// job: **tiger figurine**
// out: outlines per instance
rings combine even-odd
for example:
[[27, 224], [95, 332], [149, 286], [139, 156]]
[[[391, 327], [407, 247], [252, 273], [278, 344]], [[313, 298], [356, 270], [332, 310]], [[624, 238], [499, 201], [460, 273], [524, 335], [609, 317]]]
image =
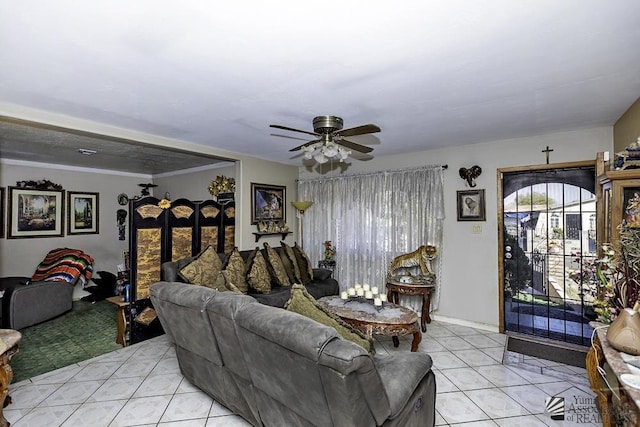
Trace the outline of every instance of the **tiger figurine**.
[[430, 245], [422, 245], [415, 251], [395, 257], [392, 262], [390, 268], [390, 274], [393, 275], [398, 268], [408, 268], [420, 266], [423, 276], [434, 275], [431, 266], [431, 262], [437, 255], [437, 247]]

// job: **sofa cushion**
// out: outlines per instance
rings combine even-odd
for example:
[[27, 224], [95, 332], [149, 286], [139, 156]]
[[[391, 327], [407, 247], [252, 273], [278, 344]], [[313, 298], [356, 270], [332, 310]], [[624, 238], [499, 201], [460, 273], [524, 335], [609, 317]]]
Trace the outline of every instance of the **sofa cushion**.
[[217, 289], [221, 286], [225, 289], [224, 282], [220, 283], [220, 275], [222, 264], [215, 249], [209, 245], [190, 262], [178, 271], [179, 276], [188, 283], [201, 285], [207, 287]]
[[268, 270], [266, 260], [262, 254], [258, 249], [253, 257], [247, 276], [247, 280], [250, 287], [258, 292], [265, 294], [271, 292], [271, 276]]
[[294, 284], [291, 289], [291, 296], [289, 300], [285, 305], [286, 310], [295, 312], [318, 322], [326, 326], [333, 327], [340, 335], [344, 339], [354, 342], [362, 347], [371, 354], [375, 354], [373, 340], [362, 333], [338, 317], [328, 312], [318, 305], [315, 299], [308, 293], [303, 285], [298, 284]]
[[225, 277], [227, 280], [227, 286], [232, 285], [244, 294], [248, 293], [248, 286], [246, 278], [246, 266], [243, 258], [237, 248], [236, 246], [226, 259], [226, 264], [223, 270]]
[[266, 242], [264, 243], [265, 253], [265, 258], [267, 265], [269, 271], [272, 279], [278, 286], [290, 286], [291, 284], [289, 277], [286, 271], [281, 258], [277, 251], [273, 248]]
[[300, 279], [303, 284], [307, 284], [312, 281], [313, 277], [313, 268], [310, 260], [308, 256], [300, 246], [296, 242], [294, 245], [293, 250], [300, 272]]
[[302, 283], [301, 275], [299, 267], [292, 247], [285, 242], [281, 240], [281, 247], [280, 256], [286, 271], [289, 276], [291, 283]]

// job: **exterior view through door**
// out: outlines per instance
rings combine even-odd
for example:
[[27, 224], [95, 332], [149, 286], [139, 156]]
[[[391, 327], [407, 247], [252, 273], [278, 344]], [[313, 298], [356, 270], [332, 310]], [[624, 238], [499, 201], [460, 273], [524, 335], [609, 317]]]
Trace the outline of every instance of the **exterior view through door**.
[[589, 345], [592, 329], [588, 323], [597, 317], [593, 309], [594, 294], [596, 289], [595, 264], [597, 259], [596, 224], [595, 162], [580, 162], [560, 165], [547, 165], [524, 168], [500, 169], [502, 207], [501, 205], [502, 229], [500, 237], [502, 271], [499, 276], [502, 283], [501, 319], [504, 332], [513, 332], [585, 346]]

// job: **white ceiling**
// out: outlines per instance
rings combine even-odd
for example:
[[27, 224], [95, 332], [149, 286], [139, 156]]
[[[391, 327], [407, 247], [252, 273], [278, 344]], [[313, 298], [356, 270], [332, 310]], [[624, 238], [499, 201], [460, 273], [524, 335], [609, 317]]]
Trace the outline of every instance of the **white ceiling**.
[[[342, 116], [346, 128], [373, 122], [383, 129], [378, 135], [348, 138], [372, 146], [374, 156], [522, 137], [558, 131], [612, 125], [640, 95], [640, 2], [636, 0], [574, 0], [342, 1], [306, 2], [300, 1], [234, 2], [143, 0], [114, 0], [106, 2], [0, 0], [0, 103], [34, 109], [291, 164], [303, 164], [287, 150], [307, 140], [305, 135], [268, 128], [273, 123], [312, 131], [311, 119], [319, 114]], [[12, 156], [5, 146], [2, 157]], [[303, 141], [273, 135], [296, 137]]]

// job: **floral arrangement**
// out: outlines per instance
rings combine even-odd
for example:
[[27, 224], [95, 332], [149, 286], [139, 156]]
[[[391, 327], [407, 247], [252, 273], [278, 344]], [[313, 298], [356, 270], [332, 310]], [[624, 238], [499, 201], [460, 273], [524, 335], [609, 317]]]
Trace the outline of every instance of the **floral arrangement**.
[[235, 179], [223, 176], [217, 176], [215, 180], [212, 180], [208, 188], [209, 191], [212, 196], [217, 197], [221, 193], [231, 193], [235, 192]]
[[[597, 280], [586, 280], [591, 284], [590, 288], [595, 297], [594, 306], [599, 321], [607, 324], [612, 322], [623, 308], [633, 307], [640, 298], [640, 229], [630, 228], [621, 224], [619, 241], [615, 247], [607, 244], [603, 245], [603, 258], [596, 261], [595, 270], [595, 276]], [[592, 267], [583, 270], [580, 274], [585, 274], [585, 270], [591, 270], [591, 278], [594, 274]]]
[[336, 254], [336, 250], [331, 241], [325, 241], [324, 244], [324, 259], [329, 261], [334, 259]]

